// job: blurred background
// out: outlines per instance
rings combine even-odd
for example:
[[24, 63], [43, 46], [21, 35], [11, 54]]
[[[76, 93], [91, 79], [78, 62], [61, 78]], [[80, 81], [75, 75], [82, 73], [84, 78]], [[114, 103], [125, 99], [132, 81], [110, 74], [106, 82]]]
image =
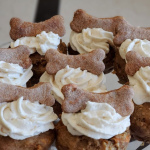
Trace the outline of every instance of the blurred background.
[[[9, 36], [9, 31], [10, 29], [9, 22], [12, 17], [18, 17], [25, 21], [34, 22], [39, 22], [48, 19], [54, 15], [59, 14], [63, 16], [65, 20], [66, 34], [63, 38], [62, 40], [67, 44], [69, 41], [70, 29], [70, 25], [69, 25], [73, 17], [74, 12], [79, 8], [84, 10], [89, 14], [100, 18], [107, 17], [120, 16], [124, 16], [129, 23], [136, 26], [149, 27], [150, 27], [150, 0], [0, 0], [0, 48], [6, 48], [10, 45], [11, 40]], [[106, 76], [107, 83], [108, 90], [116, 89], [114, 88], [119, 88], [121, 85], [117, 83], [118, 80], [116, 76], [112, 74], [110, 74]], [[150, 148], [145, 145], [138, 147], [142, 144], [140, 142], [135, 141], [130, 143], [128, 150], [150, 150]]]

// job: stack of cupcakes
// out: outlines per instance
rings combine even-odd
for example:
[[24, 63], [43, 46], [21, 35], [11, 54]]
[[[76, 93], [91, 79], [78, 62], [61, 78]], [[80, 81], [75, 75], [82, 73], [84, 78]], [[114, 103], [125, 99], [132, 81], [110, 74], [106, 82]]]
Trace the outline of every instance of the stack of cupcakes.
[[[51, 18], [43, 22], [35, 23], [25, 22], [17, 18], [12, 18], [10, 22], [11, 29], [10, 34], [13, 41], [8, 49], [0, 49], [0, 82], [1, 90], [0, 107], [1, 113], [0, 118], [0, 149], [4, 150], [15, 149], [32, 149], [30, 150], [48, 149], [56, 139], [56, 147], [60, 150], [101, 150], [112, 149], [125, 150], [130, 140], [130, 128], [132, 134], [135, 138], [146, 142], [150, 142], [149, 116], [150, 105], [149, 100], [149, 79], [148, 75], [150, 71], [149, 50], [150, 46], [149, 37], [146, 33], [150, 32], [149, 28], [140, 28], [134, 27], [128, 24], [123, 17], [103, 18], [98, 18], [88, 15], [84, 10], [77, 10], [70, 25], [71, 29], [70, 40], [68, 46], [68, 51], [65, 43], [61, 40], [65, 33], [64, 21], [62, 17], [58, 15]], [[109, 73], [114, 69], [120, 83], [127, 84], [116, 90], [108, 91], [105, 86], [106, 78], [104, 73]], [[57, 124], [54, 126], [53, 121], [57, 120]], [[131, 129], [130, 126], [130, 115], [131, 117]]]

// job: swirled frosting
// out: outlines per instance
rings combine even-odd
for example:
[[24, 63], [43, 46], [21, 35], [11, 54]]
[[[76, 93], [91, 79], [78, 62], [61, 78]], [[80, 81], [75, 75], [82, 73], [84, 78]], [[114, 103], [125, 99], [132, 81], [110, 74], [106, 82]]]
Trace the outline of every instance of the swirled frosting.
[[135, 103], [139, 105], [140, 105], [146, 102], [150, 102], [150, 67], [148, 66], [144, 67], [142, 67], [133, 75], [135, 76], [128, 76], [130, 86], [133, 86], [134, 92], [135, 90], [133, 99], [134, 103]]
[[33, 52], [31, 53], [34, 53], [36, 49], [37, 51], [40, 55], [45, 55], [46, 51], [49, 49], [57, 49], [59, 44], [60, 44], [60, 39], [61, 39], [58, 34], [56, 34], [52, 32], [47, 33], [44, 31], [42, 31], [40, 35], [39, 33], [36, 37], [23, 37], [19, 39], [18, 38], [15, 42], [11, 42], [11, 48], [17, 47], [17, 46], [21, 45], [25, 45], [31, 47], [29, 48], [33, 48]]
[[122, 59], [126, 59], [126, 53], [130, 51], [134, 51], [138, 52], [141, 56], [148, 57], [150, 57], [150, 41], [146, 40], [134, 39], [135, 40], [128, 39], [127, 40], [123, 42], [119, 49], [120, 57], [121, 55]]
[[123, 117], [115, 111], [115, 109], [110, 105], [106, 103], [99, 103], [91, 102], [87, 102], [87, 104], [86, 108], [79, 113], [62, 113], [62, 120], [63, 124], [67, 127], [68, 131], [73, 135], [79, 136], [84, 135], [90, 137], [94, 139], [108, 139], [116, 135], [123, 133], [130, 125], [130, 120], [129, 118], [130, 116]]
[[3, 61], [0, 61], [0, 82], [6, 83], [9, 84], [21, 86], [25, 86], [27, 81], [32, 77], [33, 73], [31, 70], [32, 69], [32, 65], [27, 69], [22, 69], [24, 68], [18, 65], [19, 64], [7, 63]]
[[63, 93], [62, 95], [61, 89], [64, 85], [69, 84], [71, 83], [76, 85], [81, 88], [90, 92], [100, 93], [102, 92], [106, 92], [106, 88], [104, 84], [105, 84], [106, 79], [103, 73], [99, 76], [95, 75], [91, 73], [87, 72], [87, 70], [82, 71], [80, 68], [75, 69], [68, 66], [67, 66], [63, 69], [59, 70], [56, 74], [57, 75], [50, 75], [46, 72], [41, 76], [40, 81], [41, 82], [50, 82], [53, 88], [52, 91], [54, 96], [59, 103], [62, 103], [62, 101], [64, 98]]
[[53, 108], [45, 105], [44, 104], [40, 104], [37, 102], [32, 103], [28, 100], [23, 100], [23, 96], [16, 101], [14, 101], [10, 103], [1, 103], [0, 106], [0, 135], [5, 136], [9, 136], [14, 139], [21, 140], [37, 135], [50, 129], [54, 129], [53, 121], [57, 119], [57, 115], [53, 113]]
[[81, 54], [85, 53], [90, 52], [96, 49], [100, 49], [100, 48], [104, 50], [106, 54], [109, 52], [109, 44], [112, 45], [113, 45], [113, 39], [114, 37], [112, 32], [110, 32], [106, 31], [101, 28], [91, 28], [93, 29], [88, 28], [87, 29], [83, 29], [82, 32], [83, 33], [77, 33], [73, 31], [71, 32], [70, 39], [70, 44], [73, 50], [77, 51]]

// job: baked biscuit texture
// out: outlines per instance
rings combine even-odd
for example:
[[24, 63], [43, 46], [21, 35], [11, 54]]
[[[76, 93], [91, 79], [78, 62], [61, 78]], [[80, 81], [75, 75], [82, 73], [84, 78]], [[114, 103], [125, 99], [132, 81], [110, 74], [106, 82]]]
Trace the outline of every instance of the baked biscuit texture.
[[29, 59], [30, 51], [31, 49], [27, 46], [22, 46], [24, 45], [20, 46], [19, 46], [15, 48], [0, 48], [0, 61], [4, 61], [8, 63], [10, 63], [17, 64], [21, 66], [25, 69], [26, 69], [30, 67], [32, 63], [30, 57]]
[[150, 28], [136, 27], [133, 26], [128, 23], [122, 16], [118, 16], [110, 18], [97, 18], [90, 15], [85, 12], [84, 10], [78, 9], [74, 14], [73, 20], [70, 24], [72, 30], [79, 33], [80, 31], [81, 33], [82, 29], [89, 28], [101, 28], [107, 31], [112, 32], [115, 37], [114, 38], [114, 43], [116, 46], [120, 46], [126, 39], [132, 39], [130, 40], [137, 39], [145, 39], [150, 40]]
[[42, 133], [36, 136], [31, 137], [24, 140], [15, 140], [9, 137], [0, 136], [0, 150], [48, 150], [52, 143], [54, 142], [55, 138], [55, 131], [53, 130], [49, 130], [49, 131]]
[[43, 31], [49, 32], [51, 31], [56, 34], [57, 34], [62, 37], [65, 33], [64, 20], [62, 16], [58, 15], [56, 15], [49, 19], [44, 21], [45, 22], [33, 23], [29, 22], [25, 22], [22, 20], [18, 18], [12, 18], [10, 21], [11, 30], [10, 31], [10, 36], [12, 40], [16, 40], [22, 37], [28, 36], [26, 37], [36, 36], [36, 35], [41, 33]]
[[125, 68], [126, 74], [132, 76], [142, 67], [150, 66], [150, 57], [144, 57], [139, 54], [135, 51], [130, 51], [126, 54], [126, 58], [127, 62]]
[[131, 133], [135, 139], [149, 143], [150, 143], [150, 103], [146, 102], [148, 103], [141, 104], [143, 105], [139, 105], [133, 104], [136, 106], [134, 106], [135, 108], [133, 114], [131, 116], [131, 128], [130, 126]]
[[74, 136], [69, 133], [66, 126], [65, 127], [61, 121], [57, 124], [56, 129], [57, 134], [56, 141], [56, 146], [58, 149], [59, 150], [126, 150], [128, 144], [130, 140], [130, 133], [128, 129], [123, 133], [115, 136], [110, 139], [107, 140], [103, 139], [96, 140], [89, 137], [83, 136]]
[[90, 101], [100, 103], [107, 103], [111, 105], [116, 111], [118, 113], [122, 116], [127, 116], [132, 114], [134, 110], [134, 105], [132, 101], [132, 100], [134, 93], [132, 88], [127, 85], [122, 86], [120, 89], [114, 90], [108, 92], [102, 93], [94, 93], [85, 91], [72, 84], [70, 84], [63, 86], [62, 91], [62, 92], [64, 96], [64, 99], [62, 103], [62, 108], [64, 112], [71, 113], [77, 112], [85, 108], [87, 100], [88, 101]]
[[100, 49], [92, 51], [92, 52], [79, 55], [68, 55], [62, 54], [57, 51], [53, 49], [51, 49], [47, 51], [45, 55], [46, 61], [48, 62], [46, 66], [46, 70], [48, 74], [55, 74], [60, 70], [64, 68], [68, 65], [73, 68], [81, 68], [81, 70], [86, 70], [94, 74], [99, 75], [103, 72], [105, 67], [103, 62], [101, 61], [104, 59], [105, 55], [104, 51]]
[[7, 84], [3, 83], [0, 82], [0, 96], [1, 94], [0, 99], [0, 103], [5, 102], [10, 102], [14, 100], [16, 100], [22, 96], [23, 96], [25, 100], [26, 99], [30, 100], [32, 102], [39, 101], [39, 103], [49, 105], [47, 106], [52, 106], [55, 102], [55, 100], [53, 96], [51, 94], [51, 90], [52, 88], [50, 84], [48, 83], [43, 83], [41, 82], [37, 84], [32, 87], [28, 88], [12, 85]]

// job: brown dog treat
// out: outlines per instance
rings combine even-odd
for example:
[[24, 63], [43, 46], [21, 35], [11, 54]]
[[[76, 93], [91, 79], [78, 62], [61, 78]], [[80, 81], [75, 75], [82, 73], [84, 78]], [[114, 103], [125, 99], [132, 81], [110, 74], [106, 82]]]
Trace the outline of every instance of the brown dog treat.
[[78, 9], [74, 14], [73, 20], [70, 24], [71, 29], [76, 32], [78, 33], [82, 32], [83, 29], [90, 28], [101, 28], [107, 31], [112, 32], [113, 32], [114, 36], [116, 33], [116, 27], [119, 22], [124, 20], [123, 17], [119, 16], [118, 16], [111, 18], [97, 18], [90, 15], [85, 12], [84, 10]]
[[[23, 140], [16, 140], [11, 138], [7, 136], [8, 137], [2, 136], [0, 134], [0, 150], [48, 150], [54, 141], [56, 136], [54, 130], [50, 130], [48, 131], [47, 131], [43, 133], [41, 133], [38, 135], [31, 137], [28, 138]], [[25, 128], [24, 130], [26, 130]]]
[[132, 76], [142, 67], [150, 66], [150, 58], [148, 57], [144, 57], [139, 54], [135, 51], [129, 51], [126, 55], [127, 64], [126, 65], [125, 70], [128, 75]]
[[135, 27], [131, 25], [126, 21], [125, 20], [122, 16], [118, 16], [110, 18], [97, 18], [92, 16], [88, 14], [84, 11], [80, 9], [74, 13], [73, 21], [70, 24], [71, 29], [77, 33], [82, 32], [83, 29], [90, 28], [101, 28], [107, 31], [112, 32], [115, 37], [114, 38], [114, 44], [118, 46], [119, 46], [127, 39], [132, 39], [130, 40], [136, 39], [140, 39], [144, 40], [145, 39], [150, 40], [150, 28], [136, 27]]
[[[106, 74], [111, 72], [114, 68], [113, 63], [114, 65], [115, 52], [115, 48], [110, 45], [109, 44], [109, 48], [110, 50], [108, 54], [106, 54], [106, 56], [103, 61], [105, 66], [104, 74], [105, 73]], [[69, 42], [68, 47], [68, 54], [71, 55], [78, 55], [81, 54], [77, 51], [74, 51], [71, 47]]]
[[57, 134], [56, 139], [56, 146], [58, 150], [126, 150], [129, 142], [130, 140], [130, 133], [128, 128], [124, 133], [120, 134], [117, 135], [109, 139], [98, 139], [98, 140], [82, 135], [84, 136], [75, 136], [68, 132], [68, 131], [67, 127], [63, 125], [62, 121], [59, 121], [55, 129], [56, 129]]
[[64, 100], [62, 103], [62, 108], [64, 112], [71, 113], [77, 112], [80, 110], [84, 109], [86, 105], [86, 102], [89, 101], [101, 103], [107, 103], [111, 105], [116, 111], [118, 113], [123, 116], [126, 116], [131, 115], [134, 109], [134, 105], [132, 101], [132, 100], [134, 93], [132, 88], [126, 85], [123, 86], [119, 89], [111, 91], [104, 93], [91, 93], [78, 88], [77, 86], [72, 84], [70, 84], [63, 86], [62, 91], [62, 92], [64, 95]]
[[47, 64], [46, 69], [47, 73], [51, 74], [55, 74], [60, 70], [64, 68], [68, 65], [71, 67], [76, 68], [80, 67], [82, 71], [83, 70], [86, 70], [94, 74], [98, 75], [102, 73], [104, 71], [105, 67], [103, 62], [101, 61], [103, 60], [105, 56], [105, 52], [104, 51], [99, 49], [97, 50], [92, 51], [92, 52], [79, 55], [68, 55], [62, 54], [57, 51], [53, 49], [51, 49], [47, 51], [45, 57], [48, 63]]
[[135, 109], [134, 110], [133, 114], [132, 114], [130, 119], [131, 121], [131, 126], [130, 128], [132, 136], [137, 140], [143, 141], [147, 143], [150, 143], [150, 103], [148, 102], [144, 103], [142, 105], [138, 105], [134, 104]]
[[29, 68], [30, 67], [32, 63], [30, 57], [29, 59], [30, 52], [30, 48], [26, 46], [19, 46], [15, 48], [0, 48], [0, 61], [4, 61], [8, 63], [10, 63], [17, 64], [21, 66], [25, 69]]
[[124, 20], [125, 21], [120, 21], [116, 28], [116, 34], [114, 38], [114, 44], [118, 46], [119, 46], [127, 39], [131, 39], [131, 40], [135, 39], [139, 39], [143, 40], [145, 39], [150, 40], [150, 28], [136, 27], [135, 27], [131, 25], [126, 21]]
[[13, 40], [17, 40], [19, 38], [27, 36], [29, 37], [32, 36], [36, 36], [36, 35], [41, 33], [43, 31], [49, 32], [51, 31], [56, 34], [57, 34], [62, 37], [65, 33], [64, 20], [62, 16], [58, 15], [57, 15], [43, 22], [37, 23], [25, 22], [18, 18], [12, 18], [10, 21], [11, 30], [10, 31], [10, 36]]
[[0, 96], [1, 94], [0, 99], [0, 103], [5, 102], [9, 102], [15, 100], [16, 100], [22, 96], [23, 96], [23, 98], [27, 100], [27, 99], [31, 101], [32, 102], [39, 101], [39, 103], [44, 104], [46, 104], [48, 106], [52, 106], [54, 104], [55, 100], [53, 96], [51, 94], [51, 90], [52, 88], [50, 84], [48, 83], [41, 83], [43, 82], [39, 83], [30, 88], [26, 88], [13, 85], [6, 84], [4, 83], [0, 83]]

